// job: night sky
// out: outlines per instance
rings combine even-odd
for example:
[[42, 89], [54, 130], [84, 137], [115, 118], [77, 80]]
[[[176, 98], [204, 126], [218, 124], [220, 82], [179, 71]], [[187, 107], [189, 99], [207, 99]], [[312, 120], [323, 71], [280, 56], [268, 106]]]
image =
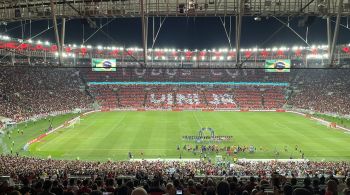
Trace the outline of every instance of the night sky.
[[[219, 17], [188, 17], [166, 18], [154, 47], [157, 48], [201, 49], [224, 48], [229, 47], [226, 35]], [[269, 41], [263, 45], [262, 44], [270, 35], [283, 25], [273, 18], [262, 18], [262, 21], [256, 21], [251, 17], [244, 17], [243, 21], [241, 43], [244, 48], [256, 47], [289, 46], [299, 45], [306, 46], [304, 42], [295, 35], [286, 27], [284, 28]], [[141, 18], [120, 18], [114, 20], [102, 30], [114, 39], [113, 41], [101, 32], [96, 33], [86, 44], [96, 45], [100, 44], [103, 45], [131, 47], [142, 47], [141, 28]], [[83, 37], [88, 38], [96, 29], [90, 28], [86, 20], [69, 20], [66, 25], [66, 43], [81, 45], [83, 41]], [[320, 18], [316, 18], [309, 28], [309, 44], [327, 44], [326, 20]], [[9, 36], [21, 38], [21, 28], [14, 29], [10, 31], [7, 31], [21, 23], [8, 23], [7, 26], [1, 25], [0, 32]], [[48, 28], [48, 25], [52, 25], [52, 21], [32, 21], [32, 36]], [[290, 26], [305, 38], [306, 31], [306, 27], [299, 27], [297, 22], [303, 18], [291, 18]], [[350, 43], [350, 30], [340, 26], [339, 43]], [[49, 30], [34, 40], [50, 41], [55, 42], [53, 30]], [[232, 47], [235, 47], [235, 18], [232, 16], [232, 32], [231, 39]], [[148, 38], [149, 48], [152, 44], [152, 18], [149, 18], [149, 40]], [[98, 27], [112, 19], [94, 19]], [[30, 38], [29, 24], [29, 20], [25, 26], [25, 39]], [[229, 30], [229, 17], [226, 17], [227, 30]], [[159, 18], [155, 18], [156, 24], [156, 31], [159, 24]], [[343, 17], [342, 24], [347, 25], [347, 20]], [[83, 33], [83, 26], [85, 26], [85, 33]], [[279, 18], [286, 21], [286, 18]]]

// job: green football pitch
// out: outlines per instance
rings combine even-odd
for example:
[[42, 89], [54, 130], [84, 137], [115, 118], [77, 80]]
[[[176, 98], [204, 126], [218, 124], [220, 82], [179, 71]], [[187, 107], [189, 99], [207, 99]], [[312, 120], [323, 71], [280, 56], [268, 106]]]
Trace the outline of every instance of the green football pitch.
[[[237, 158], [260, 159], [272, 159], [277, 158], [286, 159], [291, 157], [295, 159], [300, 158], [302, 153], [310, 160], [350, 160], [350, 133], [339, 130], [328, 128], [318, 122], [293, 113], [262, 112], [211, 112], [189, 111], [178, 112], [164, 111], [148, 111], [144, 112], [128, 111], [121, 112], [98, 112], [86, 115], [77, 123], [72, 126], [59, 129], [36, 143], [32, 144], [27, 152], [19, 152], [23, 155], [37, 156], [46, 158], [50, 156], [57, 159], [106, 160], [126, 160], [130, 151], [135, 158], [180, 158], [199, 158], [200, 154], [182, 149], [185, 144], [195, 147], [195, 145], [213, 145], [213, 143], [198, 143], [194, 141], [184, 141], [181, 136], [190, 135], [198, 135], [199, 128], [206, 127], [213, 128], [216, 136], [233, 136], [232, 140], [228, 142], [215, 143], [220, 147], [229, 146], [253, 146], [257, 149], [254, 153], [242, 152], [237, 154]], [[48, 125], [48, 119], [31, 124], [27, 128], [19, 127], [24, 129], [24, 134], [19, 133], [14, 128], [11, 139], [15, 140], [14, 150], [19, 150], [25, 142], [43, 133], [42, 129]], [[218, 154], [227, 159], [233, 159], [224, 152], [207, 152], [207, 157], [214, 159]], [[56, 126], [66, 120], [75, 116], [71, 114], [57, 117], [54, 120]], [[11, 147], [11, 141], [4, 137], [7, 148]], [[180, 145], [180, 151], [176, 148]], [[298, 145], [298, 151], [294, 148]]]

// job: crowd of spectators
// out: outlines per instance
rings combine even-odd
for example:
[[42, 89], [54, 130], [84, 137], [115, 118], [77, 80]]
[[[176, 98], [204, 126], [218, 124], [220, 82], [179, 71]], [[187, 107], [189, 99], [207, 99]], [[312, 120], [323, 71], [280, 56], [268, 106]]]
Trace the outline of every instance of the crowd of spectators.
[[[347, 78], [350, 73], [349, 69], [300, 69], [292, 70], [291, 73], [267, 73], [263, 70], [240, 70], [218, 69], [213, 70], [209, 69], [178, 69], [174, 70], [168, 69], [146, 69], [124, 68], [111, 73], [92, 72], [85, 69], [83, 76], [90, 81], [179, 81], [183, 82], [186, 81], [209, 82], [223, 81], [248, 82], [286, 82], [290, 84], [291, 95], [286, 103], [290, 105], [294, 108], [299, 108], [324, 113], [350, 114], [350, 97], [349, 90], [350, 82]], [[268, 109], [273, 108], [280, 108], [285, 102], [284, 98], [286, 90], [285, 87], [278, 93], [274, 93], [269, 96], [264, 96], [264, 100], [258, 100], [258, 105], [255, 105], [255, 96], [250, 94], [245, 97], [246, 104], [240, 107], [255, 108], [255, 107]], [[234, 98], [241, 93], [233, 91]], [[243, 88], [243, 93], [247, 93], [250, 91]], [[260, 93], [270, 93], [266, 92], [261, 91]], [[141, 105], [144, 101], [140, 100]]]
[[17, 121], [24, 120], [39, 114], [48, 114], [52, 112], [63, 111], [69, 111], [76, 108], [90, 108], [92, 103], [92, 98], [87, 95], [84, 88], [81, 86], [84, 86], [79, 76], [79, 72], [73, 69], [54, 69], [26, 67], [18, 67], [16, 68], [1, 68], [0, 75], [0, 110], [1, 116], [14, 119]]
[[291, 86], [294, 87], [293, 92], [288, 102], [288, 104], [293, 106], [295, 108], [299, 108], [324, 113], [335, 113], [347, 115], [350, 114], [350, 92], [349, 88], [350, 86], [350, 82], [349, 78], [350, 70], [346, 69], [319, 69], [313, 70], [307, 69], [309, 70], [297, 70], [295, 79], [291, 82]]
[[[155, 161], [139, 161], [95, 162], [42, 159], [28, 157], [0, 156], [0, 174], [10, 176], [13, 180], [2, 182], [0, 189], [1, 193], [10, 193], [10, 191], [17, 190], [23, 194], [28, 192], [32, 194], [44, 194], [49, 192], [57, 194], [81, 194], [88, 193], [92, 194], [106, 192], [130, 195], [136, 187], [141, 187], [146, 190], [146, 194], [175, 194], [179, 190], [184, 194], [254, 194], [261, 193], [265, 190], [271, 190], [278, 194], [290, 194], [299, 187], [310, 192], [306, 194], [325, 194], [330, 190], [334, 193], [350, 187], [350, 179], [345, 180], [346, 176], [349, 176], [350, 162], [309, 162], [305, 161], [289, 162], [281, 162], [273, 161], [261, 162], [243, 161], [231, 166], [227, 164], [214, 164], [202, 161], [190, 162], [171, 161], [167, 162]], [[297, 183], [301, 176], [304, 184]], [[16, 187], [10, 185], [11, 182], [20, 185]]]
[[50, 176], [57, 175], [111, 175], [136, 175], [140, 173], [152, 174], [157, 172], [165, 175], [176, 170], [177, 173], [184, 175], [208, 175], [225, 176], [229, 175], [242, 176], [259, 175], [263, 177], [271, 176], [276, 171], [283, 175], [302, 177], [309, 175], [321, 175], [319, 174], [346, 176], [350, 174], [350, 162], [340, 161], [333, 162], [309, 161], [238, 161], [232, 166], [228, 162], [221, 165], [216, 165], [210, 162], [202, 161], [189, 162], [171, 161], [167, 162], [157, 161], [123, 161], [91, 162], [76, 160], [62, 160], [42, 159], [31, 157], [0, 155], [0, 175], [9, 175], [15, 178], [19, 175], [46, 175]]
[[[347, 78], [350, 71], [345, 69], [337, 70], [294, 70], [290, 73], [274, 73], [268, 74], [261, 70], [251, 70], [241, 71], [221, 69], [217, 70], [203, 69], [205, 70], [187, 69], [172, 70], [168, 69], [125, 69], [112, 73], [93, 72], [89, 69], [51, 68], [28, 67], [24, 66], [23, 67], [1, 68], [0, 75], [0, 112], [2, 116], [14, 119], [18, 121], [27, 119], [35, 115], [59, 111], [67, 111], [76, 108], [90, 108], [94, 99], [88, 95], [85, 90], [85, 85], [82, 80], [91, 81], [109, 81], [122, 81], [125, 76], [126, 81], [137, 81], [141, 80], [150, 81], [240, 81], [265, 82], [268, 81], [290, 82], [291, 95], [287, 103], [294, 108], [300, 108], [324, 113], [325, 112], [345, 114], [350, 114], [350, 96], [348, 90], [350, 82]], [[253, 107], [266, 108], [280, 108], [285, 103], [284, 98], [285, 93], [284, 88], [278, 94], [274, 93], [270, 96], [258, 97], [252, 96], [245, 97], [243, 103], [239, 101], [239, 96], [241, 92], [232, 91], [233, 97], [238, 99], [235, 103], [240, 107], [245, 107], [249, 108]], [[116, 96], [111, 99], [113, 103], [107, 102], [115, 107], [122, 107], [123, 99], [123, 93], [129, 93], [134, 95], [128, 85], [125, 89], [117, 92], [110, 92]], [[137, 105], [147, 104], [146, 95], [141, 94], [139, 101]], [[260, 98], [258, 102], [260, 106], [256, 106], [254, 102]], [[250, 91], [243, 88], [244, 95]], [[270, 93], [266, 92], [260, 90], [259, 93]], [[130, 102], [126, 104], [134, 105]], [[103, 95], [102, 99], [107, 96]]]
[[284, 92], [286, 87], [272, 86], [243, 86], [221, 85], [217, 86], [199, 85], [165, 85], [161, 84], [157, 85], [122, 85], [124, 86], [110, 84], [112, 85], [91, 85], [89, 89], [96, 99], [101, 107], [110, 109], [121, 108], [139, 109], [143, 108], [152, 109], [228, 109], [281, 109], [286, 100]]

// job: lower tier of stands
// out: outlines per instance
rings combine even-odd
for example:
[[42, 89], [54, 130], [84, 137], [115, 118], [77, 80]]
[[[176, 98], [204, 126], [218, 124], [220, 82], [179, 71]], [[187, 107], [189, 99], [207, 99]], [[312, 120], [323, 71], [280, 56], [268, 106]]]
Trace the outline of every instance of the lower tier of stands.
[[[162, 194], [175, 195], [178, 190], [184, 194], [216, 194], [220, 195], [239, 194], [274, 194], [278, 195], [307, 194], [350, 194], [350, 178], [346, 178], [350, 167], [348, 162], [324, 162], [302, 161], [295, 162], [291, 161], [286, 162], [272, 161], [261, 162], [251, 161], [238, 162], [232, 166], [224, 166], [202, 161], [188, 162], [170, 161], [166, 162], [156, 161], [142, 161], [94, 162], [42, 159], [28, 157], [2, 156], [0, 158], [0, 173], [3, 177], [0, 182], [0, 194], [78, 194], [94, 194], [157, 195]], [[142, 190], [143, 193], [135, 192]]]
[[182, 86], [166, 85], [97, 85], [93, 86], [90, 86], [90, 91], [95, 97], [102, 109], [129, 108], [171, 109], [195, 109], [200, 108], [217, 109], [277, 109], [282, 108], [286, 101], [284, 92], [286, 88], [279, 86], [204, 86], [200, 85], [192, 86], [180, 85]]

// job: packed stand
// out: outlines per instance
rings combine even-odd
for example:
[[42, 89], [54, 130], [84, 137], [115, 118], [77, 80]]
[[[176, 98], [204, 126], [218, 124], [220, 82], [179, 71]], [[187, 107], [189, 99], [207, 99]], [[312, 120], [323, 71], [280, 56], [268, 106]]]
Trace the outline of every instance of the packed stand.
[[[231, 166], [224, 164], [218, 165], [203, 161], [193, 162], [126, 161], [112, 162], [92, 162], [61, 160], [47, 160], [28, 157], [0, 156], [0, 175], [10, 176], [15, 184], [22, 184], [18, 187], [11, 186], [7, 181], [1, 183], [0, 189], [1, 193], [9, 193], [15, 189], [22, 193], [40, 194], [46, 190], [60, 194], [77, 194], [110, 192], [116, 194], [131, 194], [135, 187], [143, 187], [148, 194], [175, 194], [176, 190], [180, 190], [185, 194], [245, 194], [256, 193], [262, 190], [270, 190], [278, 194], [290, 194], [298, 188], [307, 189], [311, 195], [317, 190], [317, 194], [325, 194], [328, 189], [337, 192], [349, 190], [349, 178], [343, 183], [345, 177], [349, 176], [350, 166], [349, 162], [309, 162], [305, 161], [295, 162], [278, 162], [274, 161], [262, 162], [239, 162]], [[298, 182], [298, 178], [304, 178], [302, 183]], [[283, 191], [288, 189], [288, 193]]]
[[295, 74], [295, 78], [291, 83], [293, 92], [289, 100], [288, 99], [288, 104], [293, 106], [295, 108], [300, 108], [323, 113], [327, 113], [350, 114], [350, 89], [350, 80], [348, 79], [350, 74], [350, 69], [328, 69], [322, 70], [318, 69], [316, 70], [298, 70]]
[[15, 68], [1, 68], [0, 75], [0, 112], [2, 116], [14, 119], [17, 121], [25, 120], [31, 117], [42, 114], [48, 114], [52, 112], [67, 111], [78, 108], [83, 109], [90, 108], [93, 101], [91, 97], [86, 94], [79, 76], [79, 71], [72, 69], [61, 69], [25, 67], [19, 67]]
[[142, 108], [151, 109], [278, 109], [282, 108], [286, 101], [284, 91], [286, 87], [258, 86], [235, 86], [223, 85], [219, 86], [201, 85], [95, 85], [97, 86], [91, 85], [90, 88], [91, 93], [94, 94], [102, 109], [129, 108], [133, 108], [138, 109]]

